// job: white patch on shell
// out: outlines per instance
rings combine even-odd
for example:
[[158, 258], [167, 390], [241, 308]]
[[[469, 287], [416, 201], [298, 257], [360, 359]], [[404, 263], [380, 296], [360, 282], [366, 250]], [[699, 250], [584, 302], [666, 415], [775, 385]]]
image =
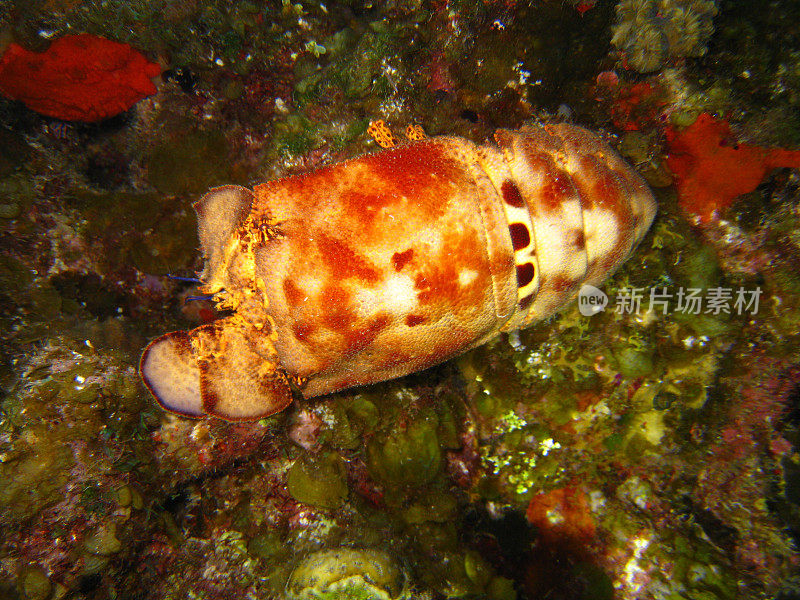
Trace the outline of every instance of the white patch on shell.
[[478, 275], [477, 271], [471, 270], [466, 269], [459, 272], [459, 284], [461, 287], [465, 287], [475, 280]]
[[396, 315], [410, 314], [418, 306], [417, 293], [413, 280], [406, 274], [394, 274], [385, 280], [379, 288], [360, 288], [355, 297], [355, 301], [363, 315], [373, 314], [378, 309], [391, 312]]

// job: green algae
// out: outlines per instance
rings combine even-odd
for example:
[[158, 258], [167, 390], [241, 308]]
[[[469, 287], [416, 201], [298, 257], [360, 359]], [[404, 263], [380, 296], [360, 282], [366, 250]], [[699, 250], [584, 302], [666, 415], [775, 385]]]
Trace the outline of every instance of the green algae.
[[503, 577], [494, 577], [489, 583], [487, 587], [486, 594], [490, 600], [517, 600], [517, 595], [516, 591], [514, 588], [513, 583], [510, 579]]
[[[386, 88], [387, 84], [381, 66], [392, 46], [392, 31], [382, 31], [376, 23], [372, 29], [357, 37], [345, 29], [332, 37], [329, 45], [322, 44], [326, 49], [330, 46], [331, 62], [322, 68], [318, 67], [316, 60], [299, 61], [295, 68], [297, 83], [295, 87], [296, 98], [301, 105], [319, 100], [328, 95], [339, 93], [350, 98], [360, 98], [371, 92], [382, 96], [381, 88]], [[320, 46], [314, 42], [315, 47]]]
[[377, 437], [372, 440], [367, 449], [367, 461], [371, 474], [386, 485], [393, 486], [419, 486], [430, 482], [439, 474], [442, 462], [442, 452], [437, 432], [438, 420], [431, 418], [416, 419], [404, 427], [400, 426], [392, 430], [384, 437]]
[[315, 552], [303, 559], [294, 569], [286, 586], [286, 600], [398, 600], [411, 598], [409, 581], [406, 574], [392, 556], [382, 550], [340, 548]]
[[402, 517], [405, 522], [410, 525], [415, 525], [430, 521], [443, 523], [451, 520], [456, 516], [458, 505], [456, 497], [441, 490], [431, 490], [429, 491], [423, 491], [420, 497], [412, 501], [408, 506], [403, 509]]
[[[36, 191], [31, 181], [26, 178], [24, 174], [18, 172], [18, 174], [6, 176], [0, 176], [0, 212], [1, 210], [0, 219], [11, 221], [28, 212], [34, 204], [36, 197]], [[0, 168], [2, 168], [2, 161], [0, 161]]]
[[338, 454], [331, 452], [318, 457], [307, 453], [293, 463], [287, 474], [287, 485], [290, 494], [298, 501], [323, 508], [334, 509], [340, 506], [347, 498], [348, 492], [344, 463]]
[[288, 554], [288, 550], [281, 535], [276, 531], [269, 530], [255, 535], [248, 541], [247, 549], [250, 554], [264, 560], [280, 560]]
[[47, 439], [48, 433], [43, 427], [30, 427], [25, 434], [29, 441], [10, 455], [5, 457], [0, 467], [0, 477], [4, 483], [0, 490], [0, 511], [8, 513], [13, 520], [20, 520], [34, 517], [38, 512], [62, 499], [62, 489], [70, 480], [69, 470], [75, 465], [70, 448], [61, 445], [37, 443], [43, 439]]
[[278, 150], [293, 155], [301, 155], [315, 147], [321, 142], [321, 138], [317, 133], [318, 126], [302, 114], [293, 114], [275, 124], [275, 133], [274, 133]]
[[478, 589], [483, 590], [486, 588], [493, 577], [493, 570], [488, 562], [476, 551], [469, 551], [465, 553], [464, 562], [465, 573], [470, 580]]
[[116, 523], [110, 522], [102, 525], [90, 533], [84, 540], [83, 544], [84, 548], [88, 553], [96, 555], [108, 555], [116, 553], [122, 549], [122, 545], [117, 537], [117, 528]]
[[18, 578], [18, 587], [26, 600], [46, 600], [50, 597], [53, 587], [45, 572], [41, 568], [33, 567], [26, 567], [20, 574]]
[[641, 349], [630, 347], [621, 350], [616, 356], [620, 373], [626, 377], [634, 378], [647, 376], [654, 371], [653, 350]]
[[492, 573], [486, 562], [482, 560], [473, 552], [464, 553], [452, 549], [434, 545], [431, 549], [432, 560], [421, 565], [418, 571], [420, 579], [425, 585], [446, 597], [454, 598], [469, 597], [476, 595], [483, 595], [483, 586], [487, 580], [492, 577]]

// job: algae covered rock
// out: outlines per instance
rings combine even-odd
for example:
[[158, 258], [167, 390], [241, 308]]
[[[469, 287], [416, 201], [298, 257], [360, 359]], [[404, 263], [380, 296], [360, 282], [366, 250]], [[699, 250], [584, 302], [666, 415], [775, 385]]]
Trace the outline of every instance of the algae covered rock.
[[393, 557], [384, 551], [373, 549], [360, 549], [341, 548], [314, 552], [301, 561], [292, 572], [286, 585], [285, 600], [399, 600], [411, 598], [411, 586], [406, 573]]
[[434, 479], [440, 470], [442, 459], [439, 437], [437, 433], [437, 423], [427, 419], [416, 419], [404, 427], [397, 427], [391, 430], [386, 437], [375, 437], [368, 447], [367, 460], [370, 473], [384, 484], [391, 486], [417, 486], [425, 484]]
[[345, 467], [341, 457], [334, 453], [328, 453], [318, 457], [306, 455], [297, 460], [289, 470], [287, 478], [289, 493], [297, 500], [306, 504], [323, 508], [331, 509], [338, 508], [347, 497], [348, 492]]
[[18, 581], [18, 586], [24, 598], [28, 600], [45, 600], [51, 596], [52, 585], [43, 569], [36, 567], [26, 567], [21, 571]]
[[627, 347], [618, 352], [617, 358], [621, 374], [626, 377], [633, 378], [646, 376], [652, 372], [654, 368], [653, 353], [646, 349], [639, 349], [631, 347]]
[[[0, 478], [4, 483], [0, 488], [0, 514], [7, 515], [14, 519], [23, 519], [32, 517], [46, 506], [56, 503], [62, 496], [62, 490], [68, 481], [70, 469], [75, 465], [70, 449], [66, 446], [54, 444], [25, 444], [25, 448], [11, 454], [0, 466]], [[31, 440], [45, 439], [46, 431], [43, 427], [32, 427], [29, 436]]]
[[84, 548], [88, 553], [96, 555], [110, 555], [120, 551], [123, 546], [116, 536], [117, 532], [116, 523], [110, 522], [102, 525], [92, 532], [84, 541]]

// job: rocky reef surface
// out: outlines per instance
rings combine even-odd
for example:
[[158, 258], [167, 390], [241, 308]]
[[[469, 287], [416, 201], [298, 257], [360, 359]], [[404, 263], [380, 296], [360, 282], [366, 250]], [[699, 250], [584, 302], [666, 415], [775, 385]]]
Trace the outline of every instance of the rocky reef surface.
[[[800, 289], [800, 173], [791, 167], [800, 147], [800, 8], [793, 2], [541, 2], [301, 2], [0, 0], [0, 53], [12, 44], [43, 53], [54, 40], [80, 33], [127, 44], [162, 69], [153, 93], [107, 120], [90, 123], [40, 115], [18, 100], [0, 99], [0, 597], [13, 600], [106, 599], [391, 599], [408, 598], [721, 600], [797, 596], [800, 520]], [[219, 315], [189, 279], [202, 268], [191, 205], [211, 185], [259, 182], [378, 149], [367, 128], [381, 119], [400, 139], [408, 126], [484, 142], [496, 128], [566, 119], [598, 131], [648, 180], [659, 200], [659, 217], [631, 260], [605, 286], [607, 310], [587, 317], [573, 304], [556, 316], [421, 374], [308, 401], [254, 424], [184, 419], [161, 412], [140, 382], [136, 367], [142, 348], [156, 335], [213, 321]], [[680, 13], [696, 27], [694, 40], [676, 40], [668, 29]], [[655, 45], [640, 39], [644, 22], [660, 28]], [[724, 195], [709, 191], [708, 182], [725, 182]]]

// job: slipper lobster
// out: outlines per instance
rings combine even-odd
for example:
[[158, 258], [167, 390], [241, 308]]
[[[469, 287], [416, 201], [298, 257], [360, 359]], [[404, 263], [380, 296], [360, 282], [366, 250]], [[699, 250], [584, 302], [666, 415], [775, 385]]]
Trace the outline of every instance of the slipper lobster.
[[232, 421], [257, 419], [284, 409], [292, 400], [292, 387], [308, 398], [402, 376], [450, 359], [500, 334], [549, 316], [573, 299], [583, 284], [598, 285], [626, 259], [649, 228], [656, 211], [654, 197], [642, 178], [594, 133], [572, 124], [550, 124], [495, 132], [495, 144], [478, 145], [459, 137], [432, 137], [248, 188], [230, 185], [212, 189], [195, 204], [204, 265], [201, 290], [229, 315], [191, 330], [168, 333], [147, 345], [139, 367], [143, 382], [164, 409], [190, 417], [213, 416]]

